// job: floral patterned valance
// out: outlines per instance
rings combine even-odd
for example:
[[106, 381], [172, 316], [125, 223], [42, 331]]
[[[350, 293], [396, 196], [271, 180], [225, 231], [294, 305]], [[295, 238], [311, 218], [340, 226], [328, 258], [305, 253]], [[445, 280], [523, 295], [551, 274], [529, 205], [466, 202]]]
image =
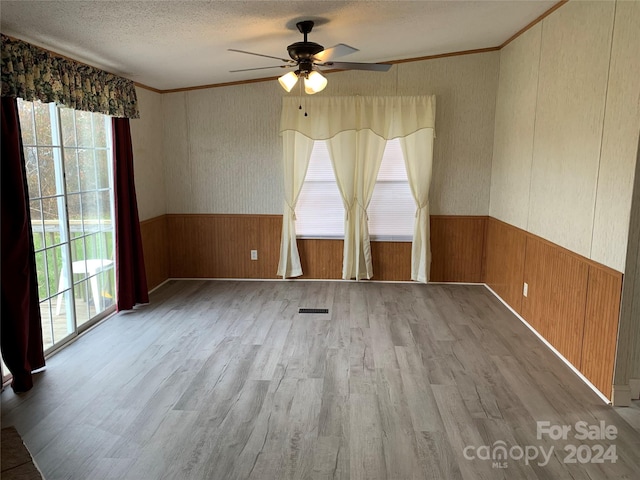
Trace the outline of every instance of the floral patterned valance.
[[98, 112], [116, 117], [139, 118], [136, 91], [132, 81], [75, 61], [57, 56], [48, 51], [23, 41], [2, 35], [1, 70], [1, 93], [3, 97], [18, 97], [28, 101], [37, 100], [47, 103], [51, 102], [78, 110]]

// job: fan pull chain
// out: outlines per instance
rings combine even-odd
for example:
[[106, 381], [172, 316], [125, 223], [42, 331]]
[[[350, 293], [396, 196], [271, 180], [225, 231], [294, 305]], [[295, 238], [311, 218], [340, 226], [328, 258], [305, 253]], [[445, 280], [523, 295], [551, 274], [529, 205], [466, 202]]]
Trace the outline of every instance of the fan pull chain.
[[302, 110], [302, 100], [301, 85], [301, 81], [299, 78], [298, 82], [299, 98], [300, 105], [299, 103], [299, 110]]
[[[299, 80], [298, 84], [299, 86], [299, 98], [300, 102], [299, 106], [299, 110], [303, 110], [302, 102], [303, 104], [302, 97], [302, 80]], [[308, 115], [305, 106], [304, 112], [304, 116], [307, 117]]]

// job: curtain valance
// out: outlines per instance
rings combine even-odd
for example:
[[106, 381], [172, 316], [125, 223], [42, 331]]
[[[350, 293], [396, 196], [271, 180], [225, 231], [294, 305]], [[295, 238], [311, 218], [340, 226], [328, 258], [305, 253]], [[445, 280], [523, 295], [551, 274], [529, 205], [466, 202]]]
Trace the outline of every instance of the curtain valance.
[[37, 100], [47, 103], [51, 102], [78, 110], [98, 112], [116, 117], [139, 118], [136, 92], [133, 81], [75, 61], [57, 56], [46, 50], [23, 41], [2, 35], [1, 73], [2, 97], [18, 97], [28, 101]]
[[351, 96], [303, 98], [295, 97], [283, 97], [280, 132], [296, 131], [313, 140], [326, 140], [344, 131], [355, 130], [370, 130], [384, 139], [405, 137], [419, 130], [429, 128], [433, 129], [435, 124], [435, 95], [417, 96]]

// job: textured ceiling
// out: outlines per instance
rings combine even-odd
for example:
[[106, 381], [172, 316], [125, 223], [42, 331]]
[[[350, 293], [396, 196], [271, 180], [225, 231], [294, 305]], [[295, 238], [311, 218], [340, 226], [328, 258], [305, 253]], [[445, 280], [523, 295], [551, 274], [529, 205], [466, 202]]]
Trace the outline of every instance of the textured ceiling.
[[361, 50], [340, 60], [359, 62], [380, 62], [498, 46], [554, 5], [557, 1], [454, 1], [161, 1], [157, 0], [137, 1], [64, 1], [2, 0], [0, 18], [2, 32], [161, 90], [229, 82], [281, 75], [282, 69], [272, 69], [229, 74], [229, 70], [277, 65], [279, 61], [229, 52], [229, 47], [287, 58], [286, 46], [303, 38], [294, 25], [297, 20], [312, 19], [318, 21], [308, 40], [330, 47], [341, 42]]

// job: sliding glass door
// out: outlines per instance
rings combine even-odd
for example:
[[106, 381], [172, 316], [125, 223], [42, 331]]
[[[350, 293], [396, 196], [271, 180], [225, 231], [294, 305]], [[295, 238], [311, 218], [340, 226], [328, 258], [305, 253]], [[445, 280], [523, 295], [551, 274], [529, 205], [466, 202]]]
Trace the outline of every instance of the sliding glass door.
[[36, 261], [45, 352], [50, 351], [113, 309], [115, 295], [113, 205], [113, 184], [111, 146], [111, 118], [104, 115], [57, 107], [53, 104], [18, 101], [25, 160]]

